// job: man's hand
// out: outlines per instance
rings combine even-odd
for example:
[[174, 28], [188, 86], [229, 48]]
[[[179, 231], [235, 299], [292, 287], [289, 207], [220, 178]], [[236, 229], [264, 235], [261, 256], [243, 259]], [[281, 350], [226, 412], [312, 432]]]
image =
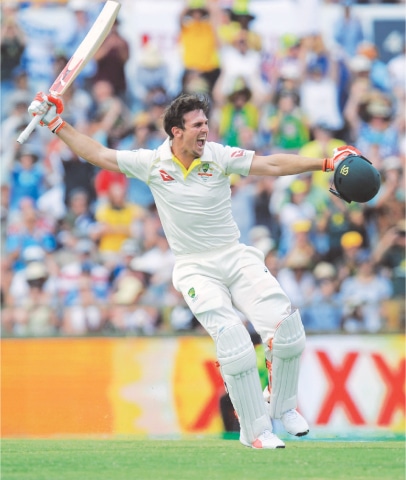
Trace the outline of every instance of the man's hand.
[[345, 145], [334, 149], [332, 158], [325, 158], [323, 162], [323, 166], [322, 170], [326, 172], [334, 171], [335, 167], [335, 164], [340, 162], [346, 158], [350, 155], [362, 155], [359, 150], [352, 146]]
[[38, 92], [34, 99], [28, 108], [28, 111], [31, 116], [41, 116], [40, 126], [46, 126], [54, 133], [56, 133], [64, 127], [65, 123], [63, 119], [58, 115], [62, 113], [64, 108], [62, 100], [51, 95], [47, 95], [42, 92]]

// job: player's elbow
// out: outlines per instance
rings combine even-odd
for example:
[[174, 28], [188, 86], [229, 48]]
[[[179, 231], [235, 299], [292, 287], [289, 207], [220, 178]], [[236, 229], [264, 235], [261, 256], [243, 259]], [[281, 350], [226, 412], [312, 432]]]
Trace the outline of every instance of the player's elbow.
[[93, 153], [90, 158], [88, 157], [88, 161], [102, 169], [116, 172], [120, 172], [117, 160], [117, 154], [116, 150], [108, 148], [102, 146]]

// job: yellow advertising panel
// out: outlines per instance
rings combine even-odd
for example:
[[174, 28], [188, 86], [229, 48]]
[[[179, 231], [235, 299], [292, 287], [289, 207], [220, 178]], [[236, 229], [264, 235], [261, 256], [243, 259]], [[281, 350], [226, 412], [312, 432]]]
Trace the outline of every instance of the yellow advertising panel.
[[1, 341], [1, 360], [2, 364], [1, 387], [1, 436], [30, 435], [43, 436], [61, 434], [111, 433], [113, 421], [112, 405], [107, 396], [107, 389], [111, 376], [111, 352], [113, 341], [106, 339], [79, 340], [58, 339], [13, 340], [9, 339]]

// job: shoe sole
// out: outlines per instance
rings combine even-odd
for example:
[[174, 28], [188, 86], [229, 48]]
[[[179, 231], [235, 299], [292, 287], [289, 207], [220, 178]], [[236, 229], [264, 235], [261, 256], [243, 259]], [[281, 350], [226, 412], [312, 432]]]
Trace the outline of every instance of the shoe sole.
[[[240, 440], [240, 442], [243, 446], [254, 449], [270, 449], [272, 448], [257, 448], [252, 445], [251, 445], [247, 443], [245, 443]], [[274, 448], [272, 449], [277, 449], [278, 448], [284, 449], [285, 447], [285, 445], [281, 446], [277, 446]]]
[[251, 446], [251, 448], [256, 449], [262, 449], [266, 450], [271, 449], [283, 449], [286, 447], [284, 446], [277, 446], [273, 448], [259, 448]]
[[294, 436], [301, 437], [306, 436], [309, 432], [309, 430], [306, 430], [308, 431], [300, 432], [295, 434], [290, 432], [287, 432]]

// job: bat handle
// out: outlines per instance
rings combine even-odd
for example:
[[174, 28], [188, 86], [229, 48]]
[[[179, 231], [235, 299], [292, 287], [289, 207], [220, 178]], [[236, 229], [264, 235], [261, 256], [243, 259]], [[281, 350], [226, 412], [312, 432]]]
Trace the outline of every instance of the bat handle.
[[33, 131], [42, 119], [42, 116], [38, 115], [34, 116], [36, 117], [33, 117], [29, 124], [27, 126], [21, 133], [17, 139], [17, 143], [23, 144], [28, 138]]

